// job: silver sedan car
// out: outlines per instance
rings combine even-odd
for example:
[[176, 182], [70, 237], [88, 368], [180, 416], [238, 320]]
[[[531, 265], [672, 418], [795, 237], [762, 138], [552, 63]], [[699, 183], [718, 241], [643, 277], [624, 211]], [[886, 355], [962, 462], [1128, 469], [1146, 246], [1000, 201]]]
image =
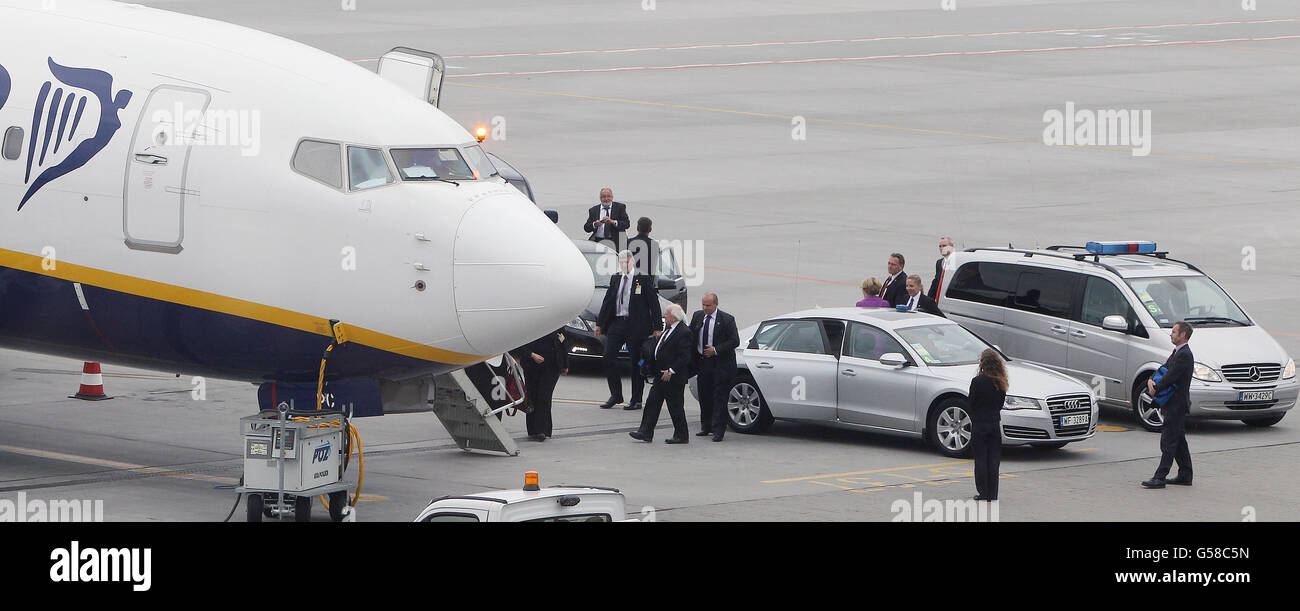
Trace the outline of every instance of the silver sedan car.
[[[768, 320], [740, 332], [742, 348], [736, 352], [739, 370], [729, 394], [728, 409], [733, 430], [748, 433], [766, 432], [777, 419], [923, 438], [945, 457], [968, 456], [972, 427], [966, 401], [970, 381], [976, 373], [979, 354], [991, 346], [956, 322], [928, 314], [879, 308], [846, 307], [800, 311]], [[1010, 386], [1001, 416], [1004, 445], [1028, 444], [1057, 448], [1095, 435], [1098, 409], [1094, 391], [1077, 380], [1042, 367], [1006, 359]], [[692, 380], [692, 392], [699, 396]]]

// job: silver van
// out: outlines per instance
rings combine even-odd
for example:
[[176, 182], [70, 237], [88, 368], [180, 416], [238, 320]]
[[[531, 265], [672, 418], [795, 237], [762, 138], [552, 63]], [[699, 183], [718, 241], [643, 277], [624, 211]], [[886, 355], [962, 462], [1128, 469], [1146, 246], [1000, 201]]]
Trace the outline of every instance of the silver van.
[[1004, 248], [974, 248], [952, 254], [945, 263], [939, 302], [944, 312], [1011, 356], [1039, 364], [1073, 376], [1091, 385], [1103, 404], [1131, 409], [1146, 430], [1159, 430], [1163, 420], [1145, 393], [1146, 381], [1167, 359], [1173, 349], [1168, 337], [1174, 323], [1184, 319], [1195, 328], [1190, 344], [1196, 360], [1191, 395], [1190, 417], [1200, 419], [1230, 419], [1261, 427], [1276, 424], [1295, 405], [1300, 389], [1295, 376], [1295, 360], [1212, 279], [1191, 264], [1156, 251], [1154, 242], [1091, 242], [1086, 246], [1053, 246], [1039, 250]]

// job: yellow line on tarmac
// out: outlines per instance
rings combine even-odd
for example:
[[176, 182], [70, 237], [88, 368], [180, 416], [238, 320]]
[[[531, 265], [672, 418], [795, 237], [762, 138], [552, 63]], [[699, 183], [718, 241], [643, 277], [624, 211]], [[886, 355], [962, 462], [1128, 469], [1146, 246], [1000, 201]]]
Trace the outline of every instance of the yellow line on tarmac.
[[1097, 431], [1104, 432], [1122, 432], [1130, 430], [1129, 428], [1120, 426], [1110, 425], [1098, 425], [1096, 428]]
[[198, 474], [181, 473], [170, 470], [142, 465], [75, 455], [49, 451], [0, 445], [0, 451], [36, 457], [130, 471], [201, 481], [213, 482], [225, 484], [238, 484], [239, 480], [230, 478]]
[[[780, 114], [659, 102], [622, 98], [608, 97], [465, 83], [448, 83], [448, 85], [501, 91], [505, 92], [544, 95], [577, 99], [726, 114], [771, 119], [790, 120], [794, 115]], [[805, 117], [806, 122], [924, 134], [963, 137], [994, 141], [1044, 145], [1041, 139], [1018, 138], [948, 130], [918, 128], [874, 123]], [[1300, 165], [1272, 162], [1244, 160], [1191, 154], [1150, 151], [1148, 155], [1182, 159], [1290, 169], [1300, 169]], [[1055, 148], [1079, 148], [1111, 151], [1132, 155], [1132, 148], [1090, 145], [1069, 145]]]
[[559, 402], [579, 404], [599, 405], [604, 403], [599, 401], [578, 400], [572, 399], [553, 399], [553, 402]]
[[877, 473], [886, 473], [894, 471], [908, 470], [964, 464], [969, 464], [973, 462], [972, 460], [959, 460], [959, 461], [902, 467], [888, 468], [853, 472], [832, 474], [827, 474], [772, 480], [765, 480], [760, 483], [783, 483], [843, 477]]

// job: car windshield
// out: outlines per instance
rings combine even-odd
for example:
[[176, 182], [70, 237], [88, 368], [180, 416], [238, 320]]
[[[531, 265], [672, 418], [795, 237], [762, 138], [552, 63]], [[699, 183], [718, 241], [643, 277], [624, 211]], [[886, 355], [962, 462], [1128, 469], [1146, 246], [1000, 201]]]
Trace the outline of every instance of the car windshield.
[[1173, 277], [1135, 278], [1125, 280], [1155, 321], [1163, 328], [1171, 328], [1177, 321], [1184, 320], [1195, 326], [1219, 325], [1234, 326], [1249, 326], [1254, 324], [1225, 292], [1209, 278], [1204, 276], [1177, 276]]
[[936, 366], [965, 365], [977, 363], [980, 355], [985, 350], [992, 347], [958, 324], [938, 324], [898, 329], [896, 332], [917, 354], [927, 365]]
[[583, 253], [592, 271], [594, 284], [594, 288], [609, 288], [609, 278], [614, 274], [618, 272], [618, 266], [617, 255], [611, 251], [604, 251], [595, 253]]
[[398, 148], [390, 149], [390, 153], [402, 179], [406, 181], [465, 180], [476, 180], [476, 175], [457, 149], [453, 147], [443, 148]]

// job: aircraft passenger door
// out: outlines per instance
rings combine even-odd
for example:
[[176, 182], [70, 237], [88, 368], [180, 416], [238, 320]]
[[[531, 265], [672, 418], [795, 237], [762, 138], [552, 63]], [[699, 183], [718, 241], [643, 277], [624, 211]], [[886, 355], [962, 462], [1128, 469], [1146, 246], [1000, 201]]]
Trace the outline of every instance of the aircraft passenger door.
[[175, 254], [181, 252], [184, 229], [184, 213], [186, 202], [197, 198], [198, 192], [187, 185], [186, 179], [191, 149], [204, 133], [201, 126], [211, 98], [208, 92], [193, 88], [162, 85], [151, 92], [136, 126], [128, 159], [123, 196], [123, 231], [126, 245], [130, 248]]

